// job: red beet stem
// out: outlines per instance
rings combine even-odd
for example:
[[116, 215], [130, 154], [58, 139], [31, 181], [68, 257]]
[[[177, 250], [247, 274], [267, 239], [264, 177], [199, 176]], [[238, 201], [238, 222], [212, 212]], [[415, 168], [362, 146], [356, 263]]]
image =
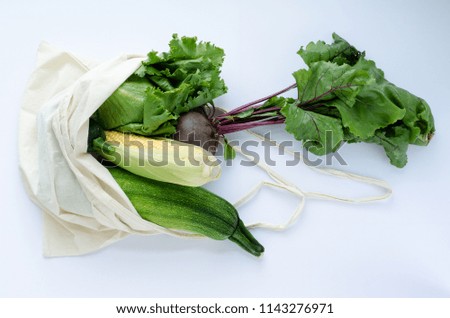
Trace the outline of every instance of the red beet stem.
[[255, 127], [267, 125], [282, 124], [285, 122], [285, 118], [281, 118], [279, 117], [276, 119], [267, 120], [259, 121], [254, 121], [238, 123], [230, 124], [222, 126], [220, 125], [217, 126], [217, 133], [220, 135], [228, 134], [229, 133], [236, 132], [253, 128]]
[[286, 92], [298, 86], [297, 85], [296, 83], [293, 84], [277, 92], [267, 96], [254, 101], [243, 105], [236, 108], [228, 112], [221, 115], [217, 116], [218, 119], [221, 118], [229, 116], [234, 115], [247, 109], [250, 108], [256, 104], [266, 101], [271, 98]]

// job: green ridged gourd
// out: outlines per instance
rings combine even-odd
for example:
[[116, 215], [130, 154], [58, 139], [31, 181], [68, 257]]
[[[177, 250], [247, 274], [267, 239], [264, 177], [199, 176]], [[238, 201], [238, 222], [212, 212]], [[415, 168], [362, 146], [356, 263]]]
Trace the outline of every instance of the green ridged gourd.
[[252, 255], [259, 256], [264, 252], [264, 248], [254, 237], [245, 226], [240, 218], [236, 209], [231, 203], [211, 192], [201, 187], [192, 187], [157, 181], [133, 174], [119, 167], [109, 169], [111, 174], [129, 199], [142, 218], [165, 228], [185, 231], [202, 235], [217, 240], [224, 240], [228, 239], [235, 243]]

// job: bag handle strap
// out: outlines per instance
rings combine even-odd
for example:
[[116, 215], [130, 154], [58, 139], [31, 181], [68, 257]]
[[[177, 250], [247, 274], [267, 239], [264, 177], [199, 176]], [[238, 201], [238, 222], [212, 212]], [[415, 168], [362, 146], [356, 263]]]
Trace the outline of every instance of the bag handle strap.
[[[295, 185], [288, 181], [272, 169], [265, 163], [255, 160], [243, 152], [239, 146], [235, 145], [230, 145], [234, 150], [241, 155], [252, 162], [266, 173], [274, 182], [265, 181], [261, 181], [235, 203], [234, 206], [238, 207], [244, 204], [250, 200], [264, 187], [278, 188], [289, 192], [299, 198], [299, 202], [289, 218], [285, 223], [279, 224], [271, 224], [263, 222], [258, 222], [246, 225], [249, 228], [264, 228], [277, 231], [284, 230], [296, 222], [304, 208], [307, 198], [312, 198], [326, 200], [331, 200], [349, 203], [364, 203], [382, 200], [389, 198], [392, 194], [392, 190], [390, 186], [386, 181], [327, 167], [317, 167], [307, 166], [315, 171], [339, 178], [347, 179], [375, 186], [384, 190], [382, 194], [364, 197], [345, 197], [317, 192], [305, 192]], [[246, 131], [250, 134], [261, 140], [273, 143], [275, 146], [280, 147], [278, 143], [254, 132]], [[291, 151], [285, 151], [294, 156], [299, 156]]]

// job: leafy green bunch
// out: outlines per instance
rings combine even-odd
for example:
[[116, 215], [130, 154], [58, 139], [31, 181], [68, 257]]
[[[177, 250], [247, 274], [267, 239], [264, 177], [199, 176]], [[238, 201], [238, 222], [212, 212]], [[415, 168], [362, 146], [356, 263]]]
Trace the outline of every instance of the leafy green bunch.
[[327, 44], [323, 41], [313, 42], [297, 51], [309, 68], [300, 70], [293, 73], [297, 85], [298, 99], [275, 97], [265, 102], [269, 105], [277, 104], [282, 105], [281, 113], [285, 118], [286, 130], [302, 141], [307, 149], [319, 156], [335, 150], [344, 143], [365, 142], [381, 145], [384, 149], [392, 164], [402, 168], [407, 162], [406, 152], [409, 144], [427, 145], [435, 130], [433, 116], [428, 105], [424, 100], [393, 84], [385, 79], [383, 71], [376, 67], [376, 63], [365, 58], [365, 53], [358, 50], [336, 34], [333, 34], [333, 44]]
[[181, 114], [205, 104], [211, 103], [213, 99], [225, 93], [227, 89], [224, 82], [220, 77], [220, 71], [224, 58], [224, 51], [208, 42], [198, 42], [196, 37], [178, 37], [175, 33], [169, 44], [170, 51], [161, 53], [151, 51], [139, 69], [122, 84], [100, 107], [93, 117], [105, 130], [115, 130], [149, 136], [163, 135], [167, 136], [176, 132], [177, 119]]
[[[296, 83], [281, 91], [211, 118], [211, 124], [219, 136], [264, 125], [284, 124], [286, 131], [302, 142], [304, 147], [314, 154], [321, 155], [336, 151], [342, 144], [359, 142], [374, 143], [382, 146], [393, 165], [403, 167], [407, 162], [407, 150], [409, 145], [427, 145], [435, 130], [433, 117], [429, 105], [422, 99], [386, 80], [383, 71], [377, 67], [374, 61], [367, 59], [364, 52], [360, 52], [337, 34], [333, 34], [333, 43], [328, 44], [323, 41], [311, 42], [297, 52], [308, 66], [293, 73]], [[140, 68], [121, 85], [103, 104], [92, 117], [105, 130], [115, 130], [149, 136], [171, 136], [176, 132], [177, 122], [180, 115], [203, 105], [212, 104], [214, 99], [228, 91], [220, 75], [220, 71], [224, 58], [224, 51], [208, 42], [198, 42], [195, 37], [179, 37], [175, 34], [169, 44], [169, 53], [150, 52]], [[288, 98], [280, 95], [293, 87], [297, 89], [297, 98]]]

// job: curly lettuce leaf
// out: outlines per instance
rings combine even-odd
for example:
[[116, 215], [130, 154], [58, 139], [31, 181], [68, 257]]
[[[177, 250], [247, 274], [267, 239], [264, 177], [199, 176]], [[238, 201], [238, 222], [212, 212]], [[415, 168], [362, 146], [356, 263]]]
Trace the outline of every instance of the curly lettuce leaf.
[[198, 42], [196, 37], [179, 37], [175, 34], [169, 44], [169, 51], [160, 53], [153, 51], [149, 52], [146, 59], [138, 70], [113, 93], [96, 112], [95, 116], [104, 129], [112, 129], [144, 135], [170, 135], [174, 133], [178, 117], [183, 113], [200, 106], [209, 103], [228, 90], [220, 76], [220, 71], [224, 58], [224, 51], [208, 42]]

